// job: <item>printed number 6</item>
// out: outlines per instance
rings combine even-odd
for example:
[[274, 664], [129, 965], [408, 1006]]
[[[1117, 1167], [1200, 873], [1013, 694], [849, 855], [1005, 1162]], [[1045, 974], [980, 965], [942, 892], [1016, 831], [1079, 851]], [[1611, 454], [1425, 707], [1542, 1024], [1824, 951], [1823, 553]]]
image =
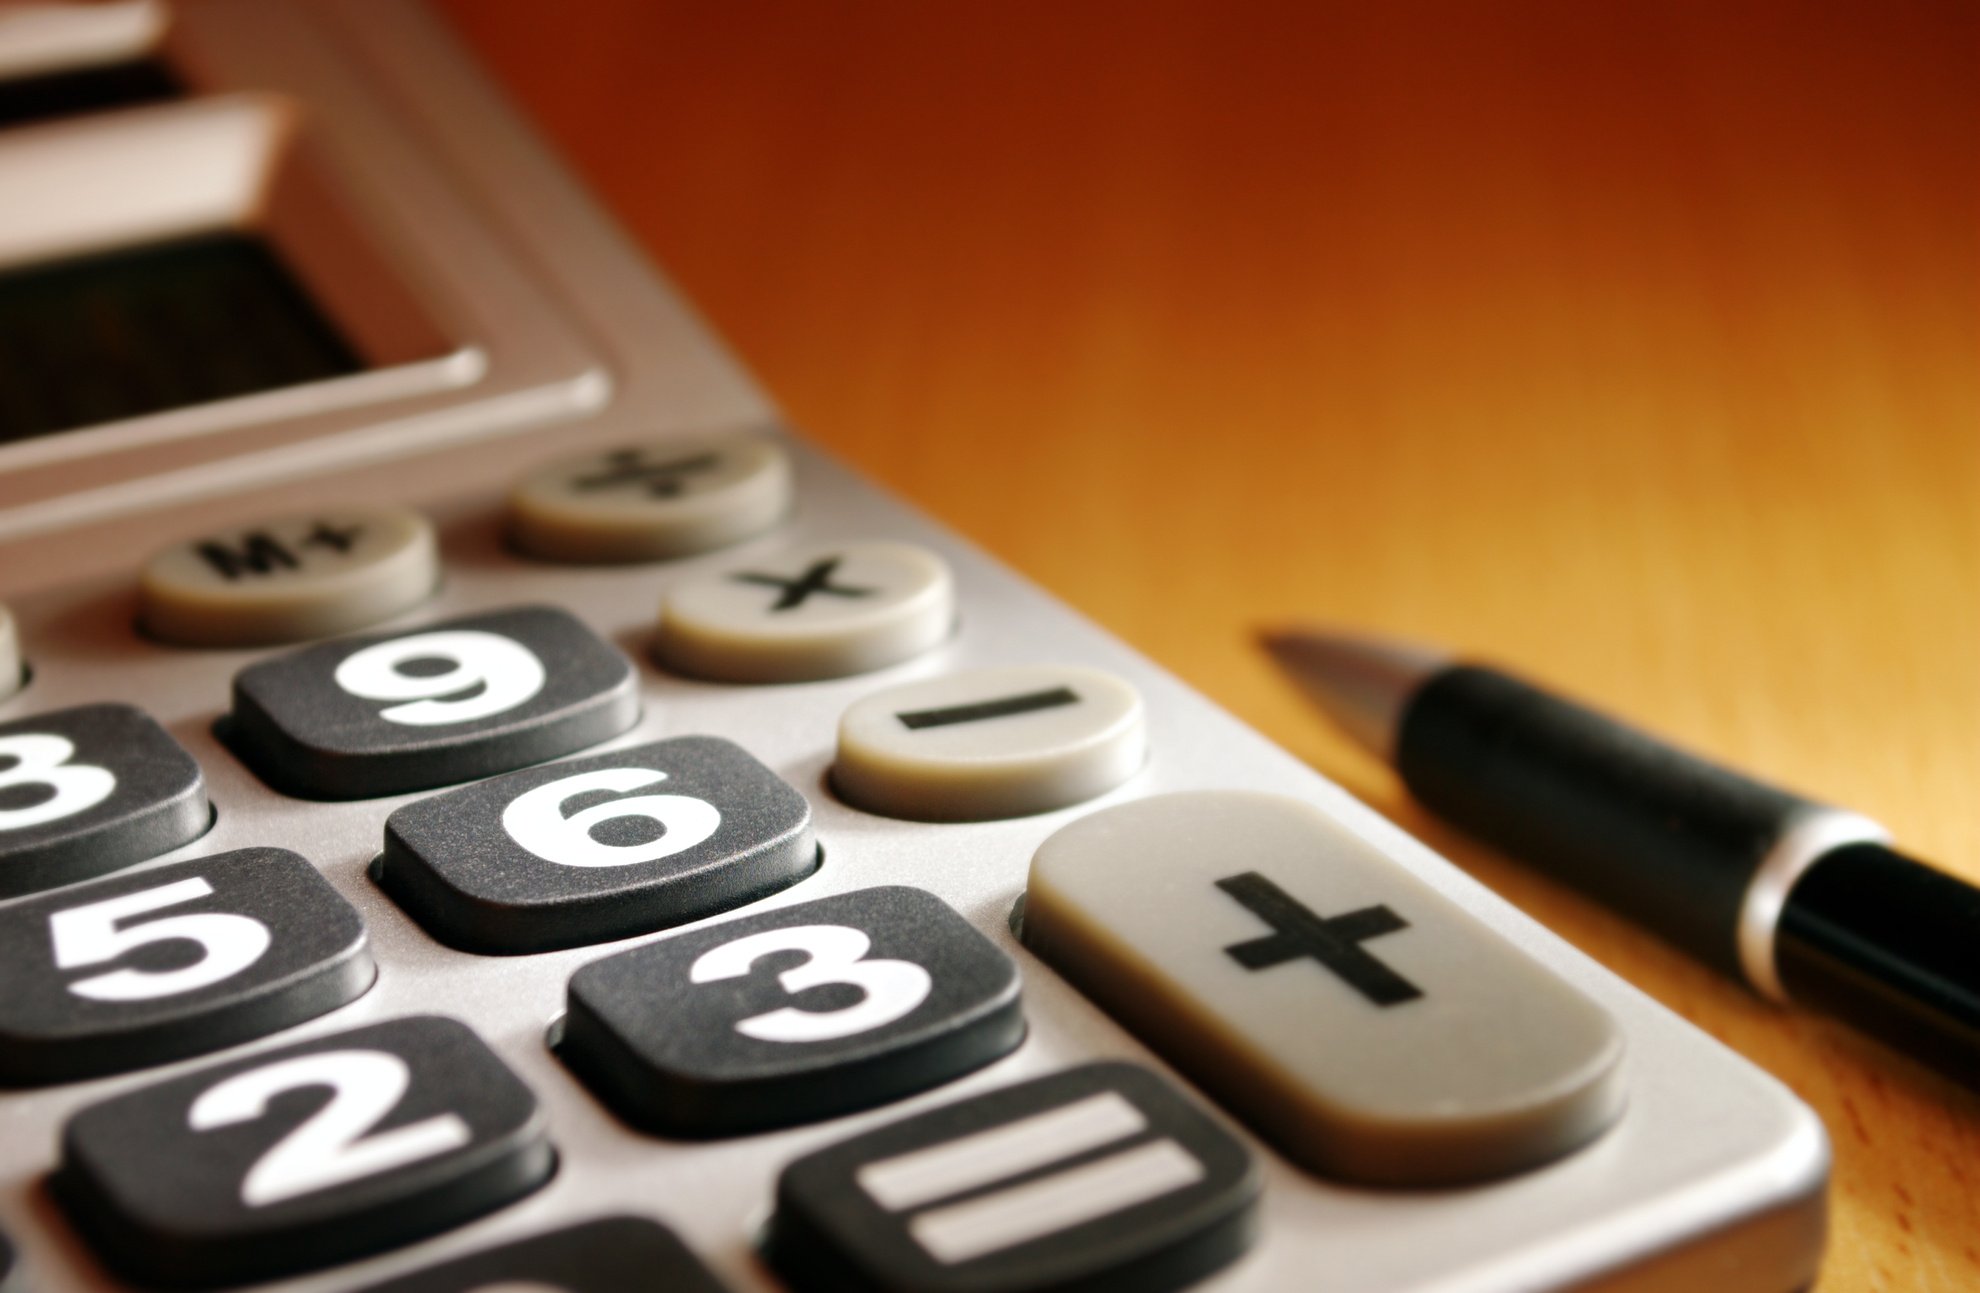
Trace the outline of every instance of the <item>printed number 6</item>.
[[[334, 680], [345, 692], [366, 699], [403, 702], [380, 711], [380, 717], [390, 722], [415, 727], [438, 726], [489, 717], [524, 703], [540, 691], [547, 677], [541, 661], [525, 646], [505, 636], [477, 630], [456, 630], [418, 634], [374, 644], [350, 655], [335, 669]], [[403, 671], [404, 666], [420, 660], [444, 661], [452, 667], [420, 677]], [[477, 688], [481, 689], [455, 699], [438, 699]]]
[[[503, 813], [502, 826], [517, 843], [541, 859], [560, 865], [586, 868], [626, 866], [661, 859], [687, 850], [709, 838], [721, 824], [720, 812], [708, 802], [684, 795], [648, 795], [597, 804], [565, 817], [562, 804], [578, 795], [595, 791], [629, 792], [665, 781], [667, 773], [650, 769], [620, 768], [599, 770], [567, 777], [527, 792], [511, 802]], [[591, 832], [605, 822], [627, 818], [644, 818], [660, 824], [663, 833], [657, 839], [629, 845], [601, 844]]]
[[62, 737], [43, 734], [24, 734], [0, 738], [0, 757], [10, 756], [18, 762], [0, 773], [0, 791], [23, 785], [47, 785], [55, 791], [51, 798], [22, 808], [0, 809], [0, 830], [20, 829], [50, 822], [87, 810], [108, 798], [116, 790], [116, 777], [106, 769], [92, 765], [67, 763], [76, 752], [73, 743]]
[[195, 963], [171, 971], [117, 970], [70, 983], [69, 992], [96, 1001], [141, 1001], [191, 991], [224, 980], [256, 962], [270, 946], [271, 933], [260, 921], [239, 914], [206, 912], [170, 916], [119, 929], [119, 921], [209, 895], [214, 891], [206, 879], [194, 877], [155, 888], [53, 913], [49, 920], [55, 966], [67, 969], [106, 963], [136, 948], [155, 942], [182, 939], [200, 944], [203, 954]]
[[696, 984], [745, 976], [756, 961], [778, 951], [806, 952], [808, 961], [777, 976], [782, 988], [793, 994], [815, 987], [837, 984], [856, 986], [866, 994], [860, 1003], [834, 1011], [807, 1011], [788, 1006], [737, 1022], [735, 1031], [759, 1040], [784, 1043], [832, 1040], [875, 1029], [907, 1015], [925, 1000], [933, 986], [928, 972], [917, 964], [893, 959], [863, 959], [872, 946], [867, 934], [849, 927], [816, 925], [766, 931], [714, 948], [697, 959], [689, 970], [690, 981]]

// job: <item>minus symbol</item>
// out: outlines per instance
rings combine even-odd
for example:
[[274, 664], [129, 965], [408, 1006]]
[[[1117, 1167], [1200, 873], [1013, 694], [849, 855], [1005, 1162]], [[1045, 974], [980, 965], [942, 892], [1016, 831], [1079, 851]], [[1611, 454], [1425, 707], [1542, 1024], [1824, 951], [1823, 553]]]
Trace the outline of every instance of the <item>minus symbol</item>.
[[960, 724], [1016, 715], [1078, 703], [1079, 697], [1069, 687], [1061, 686], [1054, 688], [944, 708], [920, 710], [898, 713], [897, 718], [911, 730]]

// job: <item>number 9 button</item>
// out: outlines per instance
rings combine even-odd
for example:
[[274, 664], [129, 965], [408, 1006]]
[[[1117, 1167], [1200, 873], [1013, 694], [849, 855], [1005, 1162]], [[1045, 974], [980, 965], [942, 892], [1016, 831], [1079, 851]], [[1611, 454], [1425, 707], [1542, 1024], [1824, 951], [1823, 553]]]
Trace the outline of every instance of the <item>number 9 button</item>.
[[208, 1288], [293, 1274], [390, 1248], [466, 1222], [536, 1190], [550, 1177], [556, 1161], [535, 1096], [464, 1024], [440, 1017], [411, 1017], [342, 1032], [195, 1072], [87, 1107], [68, 1120], [52, 1191], [107, 1265], [135, 1283], [182, 1288]]
[[233, 707], [223, 735], [266, 782], [285, 793], [324, 801], [376, 797], [467, 781], [568, 754], [627, 730], [639, 717], [635, 678], [629, 661], [566, 612], [549, 607], [528, 607], [453, 619], [407, 634], [346, 639], [304, 649], [245, 669], [235, 677]]
[[117, 1072], [211, 1051], [298, 1024], [353, 1000], [371, 985], [376, 973], [359, 916], [304, 858], [282, 849], [255, 848], [184, 862], [68, 888], [0, 909], [0, 1077], [8, 1085], [51, 1083]]

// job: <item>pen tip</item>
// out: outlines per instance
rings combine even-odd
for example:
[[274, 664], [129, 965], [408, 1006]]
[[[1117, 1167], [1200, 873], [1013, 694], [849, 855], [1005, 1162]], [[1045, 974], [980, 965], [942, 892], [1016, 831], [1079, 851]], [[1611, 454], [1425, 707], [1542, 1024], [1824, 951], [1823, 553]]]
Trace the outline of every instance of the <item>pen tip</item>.
[[1393, 758], [1395, 737], [1409, 699], [1424, 681], [1453, 663], [1450, 652], [1413, 642], [1320, 627], [1275, 626], [1258, 629], [1257, 641], [1307, 697], [1355, 740], [1386, 758]]

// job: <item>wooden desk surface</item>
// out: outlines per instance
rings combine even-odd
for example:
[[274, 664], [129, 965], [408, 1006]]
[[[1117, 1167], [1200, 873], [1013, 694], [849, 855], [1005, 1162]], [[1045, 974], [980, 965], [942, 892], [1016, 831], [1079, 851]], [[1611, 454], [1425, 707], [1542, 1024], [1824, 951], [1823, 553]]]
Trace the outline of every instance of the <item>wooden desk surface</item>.
[[1247, 640], [1258, 623], [1310, 617], [1423, 636], [1511, 663], [1722, 758], [1881, 818], [1915, 851], [1980, 881], [1980, 10], [1963, 3], [1287, 3], [992, 1], [850, 5], [448, 0], [456, 25], [812, 435], [997, 553], [1429, 841], [1624, 976], [1779, 1075], [1823, 1114], [1836, 1144], [1833, 1239], [1823, 1291], [1980, 1288], [1980, 1101], [1817, 1018], [1771, 1009], [1615, 917], [1442, 827], [1410, 804], [1391, 775], [1304, 711]]

